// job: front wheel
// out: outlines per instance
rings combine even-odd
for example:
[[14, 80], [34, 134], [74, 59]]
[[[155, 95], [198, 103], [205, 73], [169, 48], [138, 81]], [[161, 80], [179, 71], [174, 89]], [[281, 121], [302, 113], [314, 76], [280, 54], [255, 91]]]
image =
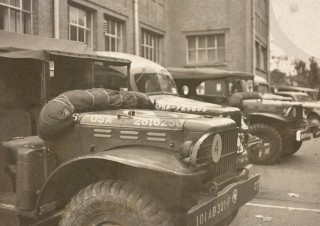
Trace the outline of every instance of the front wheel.
[[282, 142], [281, 137], [279, 133], [276, 129], [269, 125], [262, 123], [257, 123], [255, 124], [251, 124], [249, 127], [249, 133], [252, 135], [259, 137], [262, 141], [262, 145], [258, 148], [249, 151], [248, 156], [251, 162], [255, 164], [273, 164], [279, 161], [281, 154], [282, 146]]
[[302, 141], [296, 141], [295, 137], [293, 136], [286, 136], [288, 137], [283, 137], [283, 145], [282, 156], [289, 156], [295, 154], [300, 148], [302, 144]]
[[105, 226], [147, 226], [169, 226], [173, 225], [170, 219], [169, 214], [165, 211], [163, 206], [152, 196], [148, 194], [138, 187], [130, 183], [116, 180], [106, 180], [91, 185], [85, 188], [72, 198], [71, 202], [66, 207], [62, 215], [59, 226], [76, 226], [80, 225]]

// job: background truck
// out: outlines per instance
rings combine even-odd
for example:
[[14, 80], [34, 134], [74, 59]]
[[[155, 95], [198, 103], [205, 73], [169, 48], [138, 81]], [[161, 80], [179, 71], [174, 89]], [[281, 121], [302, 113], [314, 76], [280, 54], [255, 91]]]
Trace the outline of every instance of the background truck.
[[250, 74], [241, 72], [233, 72], [216, 69], [192, 68], [166, 68], [173, 75], [179, 91], [183, 94], [183, 90], [189, 90], [190, 92], [184, 95], [194, 98], [192, 96], [203, 101], [229, 105], [239, 107], [246, 118], [249, 126], [249, 132], [254, 135], [260, 137], [269, 148], [262, 150], [256, 149], [256, 152], [251, 152], [249, 156], [252, 161], [256, 163], [263, 163], [271, 164], [279, 161], [282, 156], [293, 154], [300, 149], [302, 141], [317, 137], [318, 126], [314, 124], [309, 125], [305, 119], [304, 110], [301, 103], [286, 101], [287, 99], [283, 97], [274, 95], [276, 98], [269, 99], [264, 97], [260, 92], [255, 92], [254, 82], [253, 80], [254, 76]]
[[[99, 87], [94, 76], [93, 64], [98, 64], [104, 67], [125, 67], [128, 74], [130, 70], [130, 61], [124, 59], [98, 56], [89, 52], [85, 53], [40, 49], [12, 51], [14, 47], [0, 53], [1, 69], [7, 85], [10, 80], [7, 75], [11, 73], [15, 79], [14, 84], [19, 84], [27, 90], [28, 84], [39, 84], [31, 92], [40, 92], [38, 101], [33, 102], [33, 106], [47, 103], [40, 113], [42, 116], [50, 104], [63, 102], [66, 107], [49, 115], [51, 119], [66, 119], [70, 126], [67, 130], [57, 133], [55, 137], [43, 139], [36, 135], [42, 128], [37, 124], [34, 136], [15, 137], [3, 141], [1, 150], [4, 168], [10, 179], [10, 188], [1, 191], [0, 202], [0, 215], [2, 225], [58, 225], [97, 225], [204, 225], [228, 225], [236, 215], [238, 209], [257, 194], [259, 187], [259, 176], [250, 176], [247, 164], [240, 164], [237, 145], [238, 131], [236, 123], [229, 118], [213, 117], [145, 109], [121, 109], [121, 106], [93, 111], [106, 98], [91, 100], [92, 111], [82, 109], [77, 113], [70, 113], [70, 109], [78, 109], [80, 105], [75, 105], [75, 100], [84, 100], [78, 95], [79, 89]], [[110, 73], [110, 86], [116, 84]], [[94, 88], [104, 93], [109, 90], [102, 88]], [[23, 39], [24, 46], [29, 39]], [[113, 91], [114, 95], [122, 96], [117, 92]], [[11, 86], [6, 86], [7, 90], [12, 90]], [[83, 91], [88, 93], [93, 89]]]

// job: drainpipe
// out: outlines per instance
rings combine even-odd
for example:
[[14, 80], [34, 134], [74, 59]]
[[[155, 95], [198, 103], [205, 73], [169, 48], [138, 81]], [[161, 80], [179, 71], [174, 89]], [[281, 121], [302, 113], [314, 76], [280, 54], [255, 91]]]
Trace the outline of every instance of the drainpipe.
[[139, 52], [139, 25], [138, 8], [138, 0], [134, 0], [134, 31], [135, 47], [135, 55], [140, 55]]
[[268, 6], [267, 9], [267, 25], [268, 23], [267, 30], [268, 28], [267, 33], [267, 80], [270, 85], [270, 1], [267, 1]]
[[59, 29], [59, 0], [54, 0], [54, 38], [59, 39], [59, 32], [60, 34]]
[[256, 62], [256, 58], [255, 41], [255, 17], [254, 4], [254, 0], [251, 0], [251, 8], [252, 20], [251, 18], [252, 24], [251, 22], [252, 29], [251, 27], [252, 31], [252, 73], [255, 74]]

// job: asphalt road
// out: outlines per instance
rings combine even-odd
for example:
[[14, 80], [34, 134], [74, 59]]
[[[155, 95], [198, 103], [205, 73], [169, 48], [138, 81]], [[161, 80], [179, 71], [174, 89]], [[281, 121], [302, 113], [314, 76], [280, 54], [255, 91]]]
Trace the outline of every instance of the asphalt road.
[[254, 165], [251, 169], [251, 173], [260, 174], [261, 178], [260, 185], [260, 190], [256, 198], [255, 198], [241, 208], [237, 216], [230, 226], [294, 226], [316, 226], [320, 225], [320, 137], [319, 139], [304, 142], [299, 151], [295, 154], [282, 160], [279, 164], [270, 166], [264, 166]]

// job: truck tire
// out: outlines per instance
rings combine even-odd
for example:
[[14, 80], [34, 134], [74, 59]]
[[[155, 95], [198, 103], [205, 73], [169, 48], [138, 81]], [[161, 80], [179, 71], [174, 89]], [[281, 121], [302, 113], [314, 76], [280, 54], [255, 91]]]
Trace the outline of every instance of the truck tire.
[[289, 156], [295, 154], [300, 148], [302, 144], [302, 141], [297, 141], [296, 142], [295, 137], [291, 136], [287, 136], [282, 138], [283, 144], [282, 156]]
[[248, 156], [250, 161], [255, 164], [272, 164], [276, 163], [280, 160], [282, 148], [282, 140], [280, 135], [278, 131], [274, 128], [273, 127], [263, 123], [257, 123], [255, 124], [251, 124], [249, 127], [249, 133], [260, 138], [264, 143], [268, 143], [270, 144], [269, 153], [262, 155], [262, 152], [258, 150], [248, 152]]
[[59, 226], [97, 225], [104, 225], [139, 226], [159, 226], [172, 226], [170, 215], [165, 211], [163, 206], [152, 196], [148, 194], [138, 187], [130, 183], [117, 180], [105, 180], [88, 186], [75, 195], [65, 209], [62, 214]]

